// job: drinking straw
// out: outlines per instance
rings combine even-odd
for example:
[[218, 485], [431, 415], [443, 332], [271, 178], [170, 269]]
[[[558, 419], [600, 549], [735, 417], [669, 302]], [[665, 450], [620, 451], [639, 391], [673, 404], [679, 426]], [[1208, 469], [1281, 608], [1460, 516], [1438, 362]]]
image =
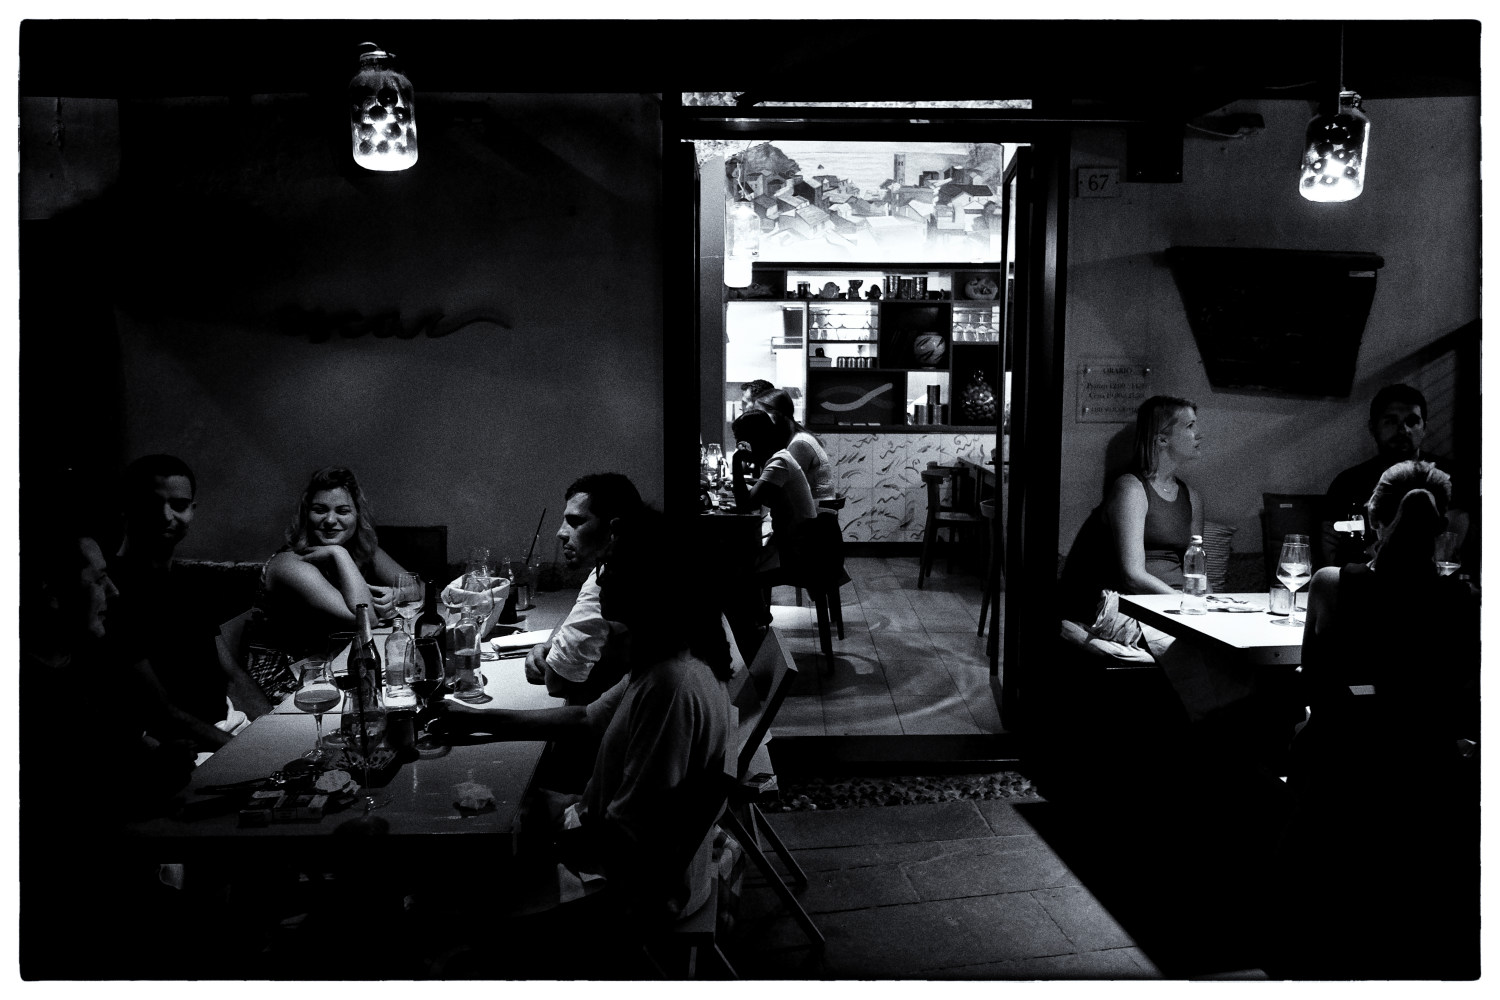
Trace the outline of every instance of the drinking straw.
[[546, 508], [544, 508], [538, 522], [537, 528], [525, 562], [523, 565], [529, 567], [531, 562], [532, 556], [544, 522], [546, 514]]

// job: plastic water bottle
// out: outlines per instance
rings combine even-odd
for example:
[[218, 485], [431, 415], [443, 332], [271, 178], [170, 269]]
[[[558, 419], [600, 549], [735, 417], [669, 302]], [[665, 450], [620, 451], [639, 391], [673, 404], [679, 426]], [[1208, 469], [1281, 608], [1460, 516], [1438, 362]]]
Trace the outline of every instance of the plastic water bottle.
[[1193, 535], [1184, 556], [1184, 575], [1183, 594], [1180, 604], [1180, 613], [1196, 615], [1206, 613], [1208, 588], [1206, 570], [1206, 554], [1202, 546], [1202, 535]]

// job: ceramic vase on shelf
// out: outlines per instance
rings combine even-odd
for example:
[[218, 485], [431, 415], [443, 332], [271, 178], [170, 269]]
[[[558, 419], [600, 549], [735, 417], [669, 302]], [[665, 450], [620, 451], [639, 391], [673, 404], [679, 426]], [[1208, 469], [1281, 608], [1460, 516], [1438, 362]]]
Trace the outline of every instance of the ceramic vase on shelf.
[[960, 395], [960, 404], [966, 423], [972, 425], [993, 423], [996, 413], [995, 396], [982, 371], [976, 369]]

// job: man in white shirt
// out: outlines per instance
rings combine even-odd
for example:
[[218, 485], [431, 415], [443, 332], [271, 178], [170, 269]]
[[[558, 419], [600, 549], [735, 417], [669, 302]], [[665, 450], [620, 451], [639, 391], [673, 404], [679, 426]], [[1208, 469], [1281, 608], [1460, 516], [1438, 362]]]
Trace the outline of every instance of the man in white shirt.
[[568, 616], [557, 626], [549, 640], [534, 647], [526, 658], [526, 677], [532, 684], [546, 684], [549, 693], [573, 705], [589, 704], [623, 675], [624, 665], [605, 651], [611, 629], [600, 610], [599, 573], [623, 524], [643, 508], [639, 493], [627, 477], [617, 473], [595, 473], [578, 478], [565, 492], [566, 505], [558, 536], [568, 569], [592, 567]]

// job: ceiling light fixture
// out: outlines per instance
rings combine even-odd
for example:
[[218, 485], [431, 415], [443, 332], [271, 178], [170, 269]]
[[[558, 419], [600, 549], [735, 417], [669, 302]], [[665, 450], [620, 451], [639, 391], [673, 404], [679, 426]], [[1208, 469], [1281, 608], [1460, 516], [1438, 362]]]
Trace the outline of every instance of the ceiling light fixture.
[[1343, 87], [1343, 29], [1341, 25], [1339, 47], [1339, 90], [1337, 108], [1332, 115], [1318, 113], [1308, 125], [1298, 190], [1305, 199], [1316, 202], [1342, 202], [1354, 199], [1361, 193], [1367, 176], [1367, 160], [1370, 123], [1360, 106], [1362, 99], [1359, 94]]
[[355, 163], [366, 169], [385, 172], [405, 170], [417, 162], [418, 154], [413, 89], [409, 79], [393, 67], [394, 55], [381, 50], [374, 42], [362, 43], [358, 71], [349, 84], [348, 93], [352, 138], [352, 153]]

